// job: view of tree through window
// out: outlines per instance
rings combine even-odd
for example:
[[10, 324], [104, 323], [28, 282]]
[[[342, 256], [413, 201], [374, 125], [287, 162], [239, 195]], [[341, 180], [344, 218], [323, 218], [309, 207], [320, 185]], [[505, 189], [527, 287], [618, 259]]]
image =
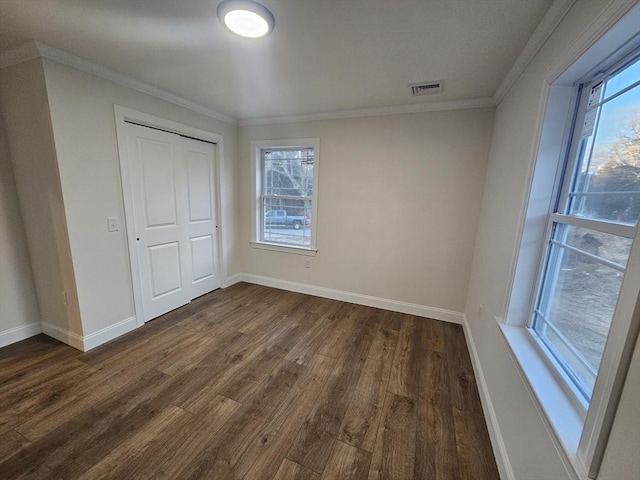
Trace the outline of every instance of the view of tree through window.
[[311, 222], [314, 164], [314, 148], [280, 148], [278, 149], [265, 149], [261, 151], [262, 183], [262, 190], [261, 201], [262, 207], [261, 230], [261, 240], [272, 243], [309, 247], [311, 243]]
[[533, 329], [588, 401], [591, 396], [627, 263], [640, 211], [640, 59], [583, 89], [583, 117], [579, 119], [573, 169], [565, 174], [566, 194], [560, 201], [557, 213], [551, 215], [551, 233], [546, 263], [534, 316]]

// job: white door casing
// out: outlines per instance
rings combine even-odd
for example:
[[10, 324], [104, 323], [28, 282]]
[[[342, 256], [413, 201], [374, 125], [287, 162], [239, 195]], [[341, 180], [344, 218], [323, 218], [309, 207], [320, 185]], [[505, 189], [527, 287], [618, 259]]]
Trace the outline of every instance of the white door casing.
[[143, 320], [147, 321], [188, 303], [191, 299], [220, 287], [218, 268], [215, 193], [215, 147], [211, 144], [181, 137], [175, 134], [127, 123], [125, 124], [132, 213], [138, 273]]

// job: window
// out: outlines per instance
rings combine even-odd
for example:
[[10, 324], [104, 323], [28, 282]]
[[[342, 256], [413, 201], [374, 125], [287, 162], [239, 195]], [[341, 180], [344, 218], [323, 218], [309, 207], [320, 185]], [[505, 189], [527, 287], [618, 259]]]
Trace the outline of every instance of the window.
[[563, 369], [564, 378], [568, 378], [572, 388], [586, 403], [590, 401], [628, 260], [640, 211], [640, 57], [626, 61], [590, 82], [580, 86], [579, 102], [570, 150], [554, 212], [548, 218], [546, 254], [531, 324], [532, 330], [546, 350]]
[[640, 38], [637, 27], [640, 5], [635, 5], [593, 44], [577, 43], [569, 56], [563, 55], [550, 64], [545, 89], [546, 105], [541, 112], [539, 138], [530, 173], [530, 180], [508, 297], [503, 316], [496, 316], [500, 330], [543, 415], [542, 419], [556, 448], [577, 478], [597, 477], [640, 327], [638, 298], [640, 294], [640, 231], [638, 224], [640, 193]]
[[317, 207], [317, 187], [319, 139], [302, 139], [297, 140], [253, 142], [255, 183], [254, 210], [253, 220], [254, 224], [253, 244], [260, 247], [306, 254], [315, 254], [315, 242]]

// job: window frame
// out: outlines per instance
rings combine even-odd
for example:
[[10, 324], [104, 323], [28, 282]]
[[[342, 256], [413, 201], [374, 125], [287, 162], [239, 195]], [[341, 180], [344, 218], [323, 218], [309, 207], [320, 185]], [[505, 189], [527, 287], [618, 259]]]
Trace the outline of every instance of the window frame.
[[596, 478], [598, 473], [640, 328], [640, 226], [632, 227], [635, 231], [625, 273], [590, 403], [580, 402], [557, 361], [545, 349], [528, 328], [537, 299], [539, 280], [545, 261], [552, 222], [550, 216], [555, 214], [564, 183], [563, 173], [569, 159], [575, 159], [572, 134], [580, 105], [577, 96], [579, 85], [596, 78], [597, 72], [609, 71], [614, 65], [629, 62], [640, 50], [640, 36], [637, 32], [637, 16], [640, 12], [640, 4], [618, 17], [618, 22], [590, 45], [550, 68], [541, 100], [538, 124], [538, 137], [535, 142], [527, 175], [527, 191], [520, 213], [520, 221], [504, 310], [495, 319], [509, 352], [528, 388], [543, 421], [563, 462], [577, 478]]
[[[311, 256], [315, 256], [318, 250], [316, 241], [317, 235], [319, 169], [320, 147], [320, 138], [300, 138], [297, 139], [263, 140], [251, 142], [251, 153], [252, 159], [251, 166], [252, 184], [251, 193], [252, 197], [251, 210], [252, 226], [250, 243], [252, 247], [279, 252]], [[313, 177], [311, 202], [310, 237], [310, 246], [304, 246], [290, 245], [266, 241], [262, 239], [263, 218], [262, 220], [263, 179], [262, 151], [269, 149], [280, 149], [304, 148], [311, 148], [314, 152]]]
[[[548, 278], [548, 268], [555, 266], [556, 270], [550, 282], [556, 283], [561, 260], [552, 261], [554, 245], [565, 250], [571, 250], [571, 246], [559, 245], [555, 237], [556, 229], [570, 226], [584, 228], [633, 240], [640, 225], [640, 219], [635, 226], [621, 223], [571, 215], [572, 207], [570, 197], [575, 185], [583, 156], [578, 154], [582, 144], [581, 129], [587, 110], [591, 89], [640, 59], [640, 46], [623, 56], [623, 58], [612, 62], [595, 75], [588, 75], [576, 82], [574, 96], [575, 110], [566, 136], [568, 145], [566, 157], [557, 170], [551, 202], [551, 211], [548, 213], [543, 238], [543, 244], [535, 282], [535, 292], [530, 302], [526, 324], [540, 352], [549, 357], [546, 361], [556, 369], [559, 365], [562, 369], [555, 374], [564, 384], [564, 390], [574, 396], [585, 417], [593, 394], [593, 390], [590, 398], [580, 379], [572, 374], [566, 364], [540, 336], [536, 329], [536, 316], [541, 316], [549, 326], [549, 320], [538, 311], [537, 307], [546, 291], [544, 281]], [[610, 96], [601, 98], [601, 105], [638, 86], [637, 82]], [[593, 135], [595, 140], [601, 115], [599, 111]], [[598, 262], [617, 269], [618, 266], [599, 258]], [[578, 361], [584, 360], [578, 351], [576, 357]], [[575, 349], [574, 345], [566, 345], [569, 350]], [[597, 380], [598, 370], [594, 374]], [[557, 332], [558, 337], [562, 337], [561, 333]]]

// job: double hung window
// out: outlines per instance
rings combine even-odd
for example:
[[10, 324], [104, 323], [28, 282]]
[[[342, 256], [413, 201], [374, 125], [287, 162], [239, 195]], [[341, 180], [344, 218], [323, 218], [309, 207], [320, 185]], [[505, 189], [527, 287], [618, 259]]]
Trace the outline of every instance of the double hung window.
[[640, 56], [635, 56], [586, 84], [581, 85], [576, 119], [567, 163], [564, 169], [554, 212], [548, 217], [546, 252], [530, 326], [532, 331], [549, 354], [561, 367], [571, 389], [586, 403], [590, 401], [628, 260], [640, 213]]
[[286, 247], [298, 253], [315, 252], [315, 241], [317, 198], [318, 144], [317, 138], [275, 142], [253, 142], [252, 146], [255, 154], [255, 176], [256, 188], [254, 200], [254, 244], [270, 247]]

